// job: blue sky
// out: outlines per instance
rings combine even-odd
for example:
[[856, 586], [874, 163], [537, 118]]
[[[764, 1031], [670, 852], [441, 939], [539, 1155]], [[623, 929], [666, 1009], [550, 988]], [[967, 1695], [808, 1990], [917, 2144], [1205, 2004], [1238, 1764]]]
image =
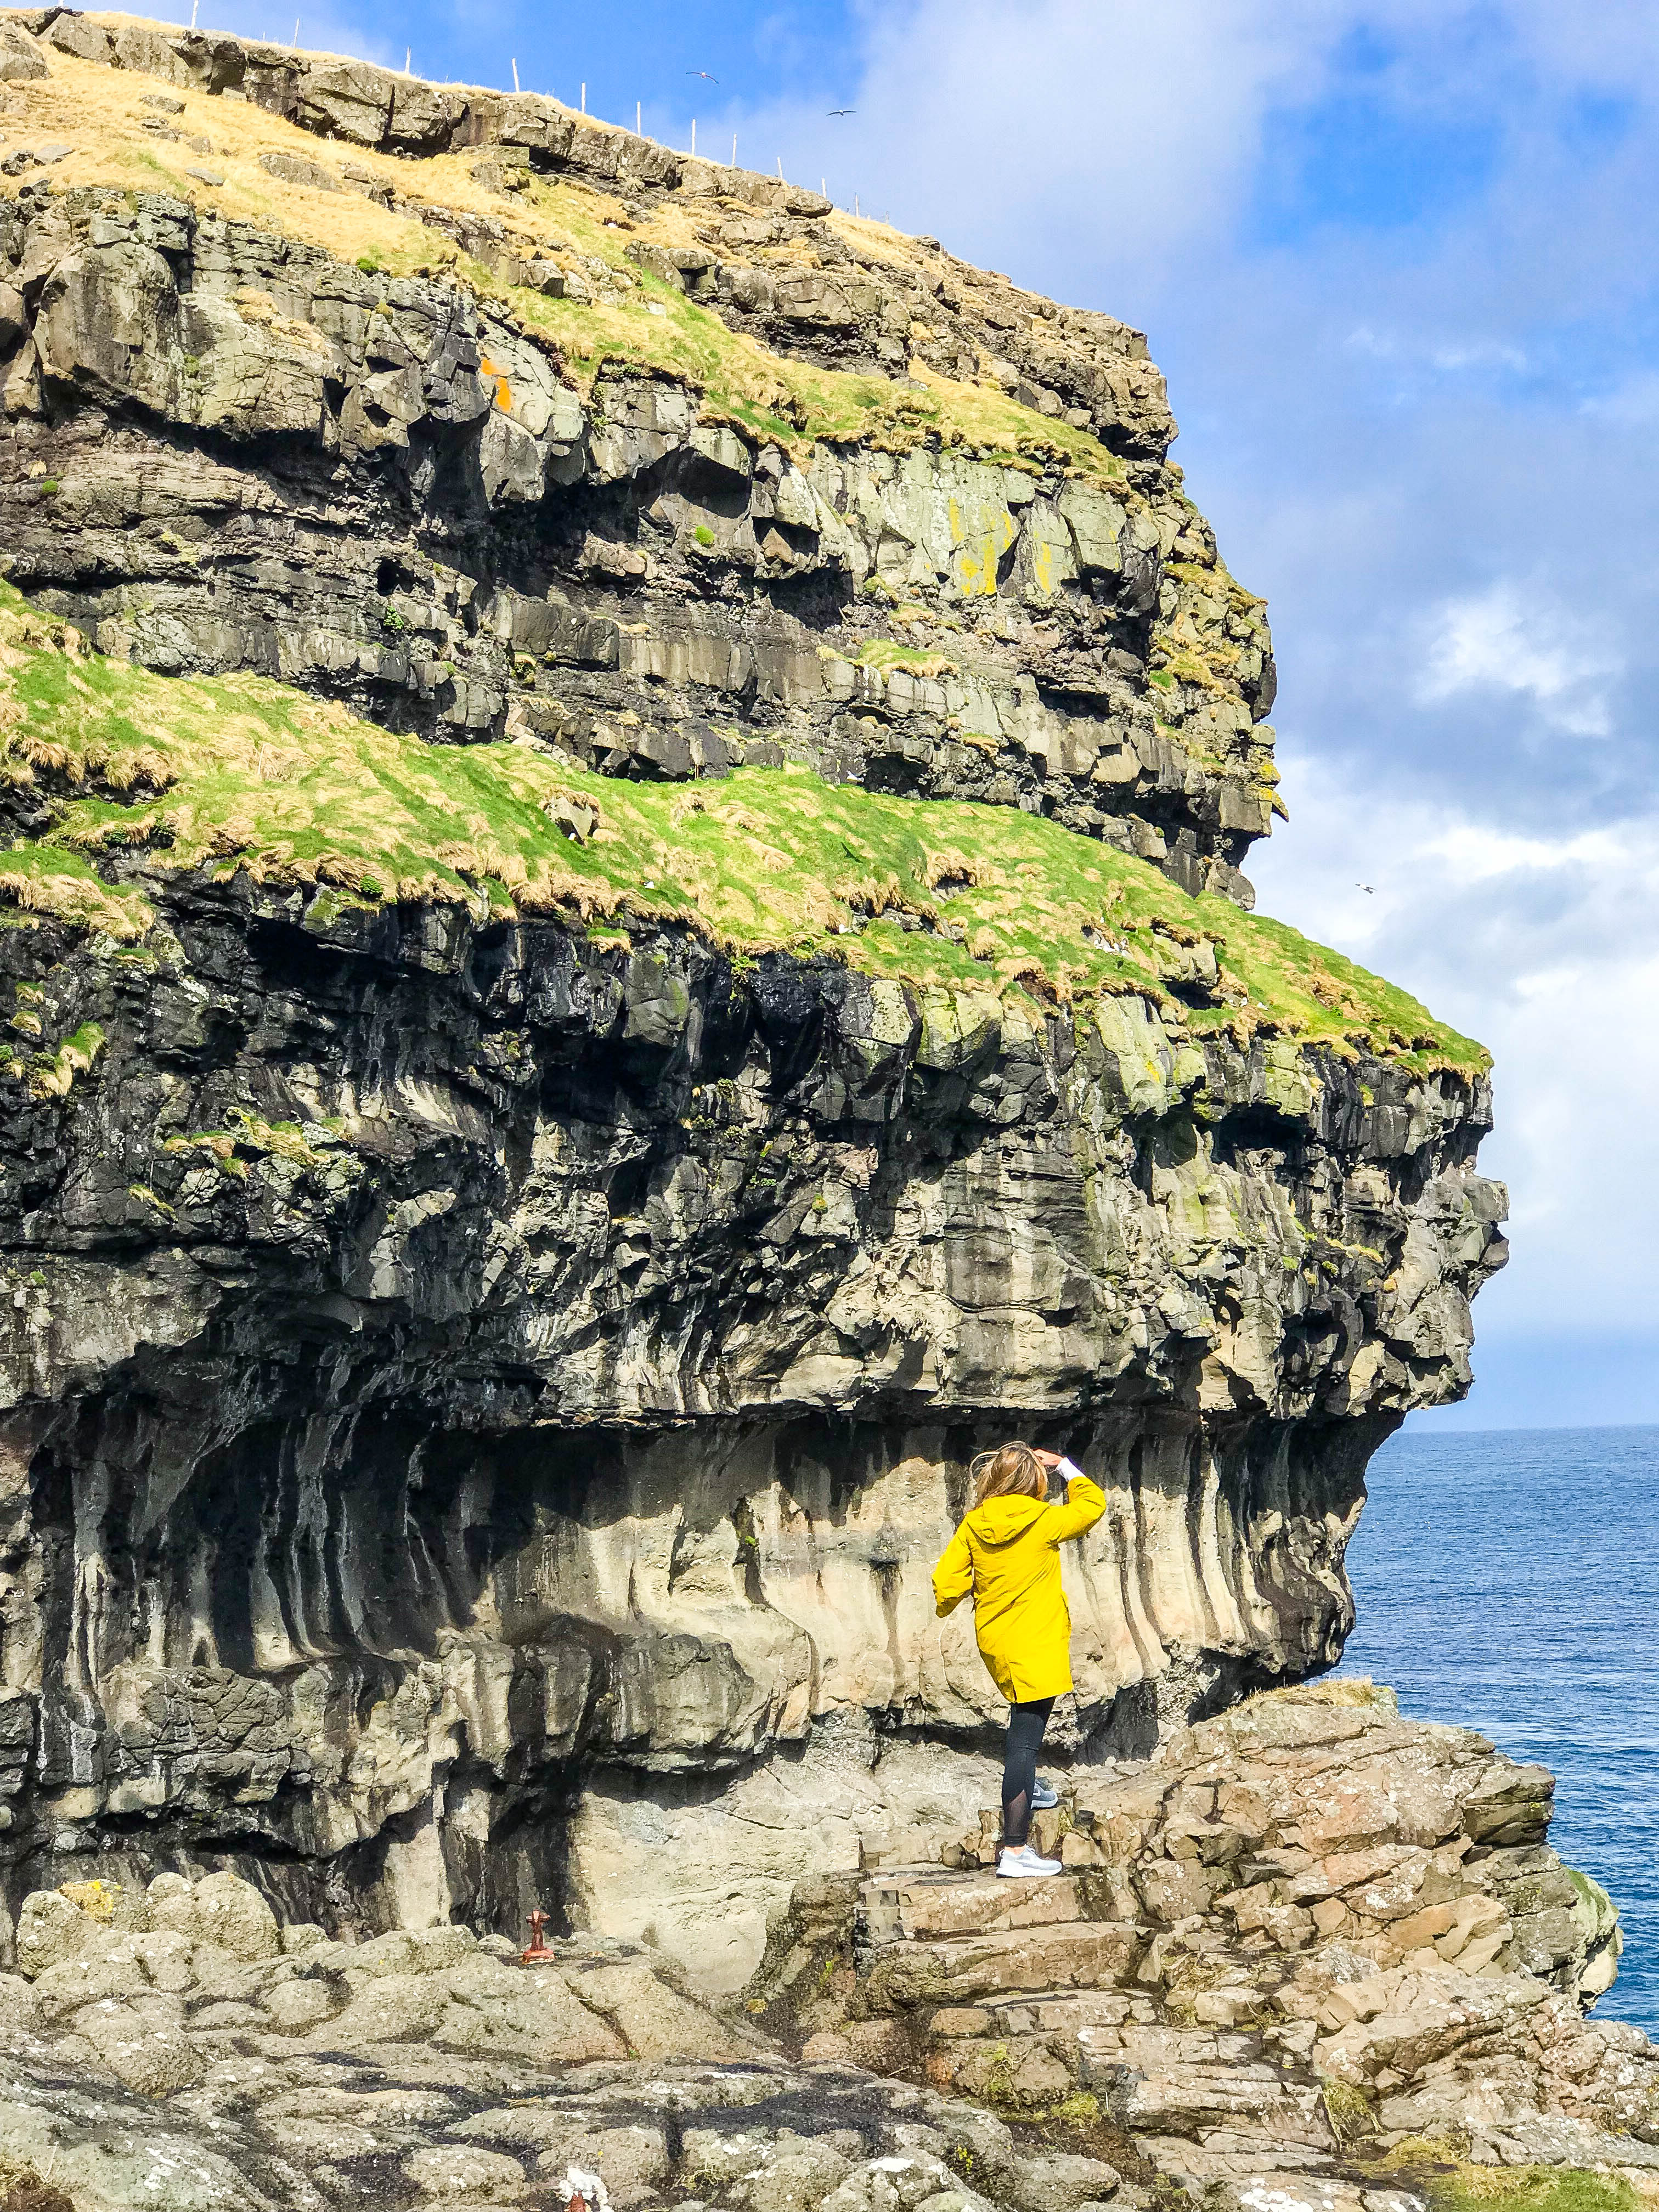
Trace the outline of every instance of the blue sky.
[[[471, 81], [587, 93], [591, 109], [684, 144], [696, 115], [701, 143], [814, 184], [1062, 299], [1112, 311], [1146, 330], [1183, 430], [1176, 451], [1236, 573], [1269, 599], [1282, 675], [1276, 723], [1291, 817], [1253, 866], [1265, 907], [1406, 983], [1496, 1052], [1498, 1126], [1482, 1163], [1512, 1185], [1514, 1262], [1479, 1304], [1478, 1388], [1459, 1425], [1659, 1419], [1659, 10], [1626, 0], [1575, 10], [1549, 0], [844, 0], [739, 6], [725, 0], [616, 0], [606, 8], [416, 5], [396, 12], [337, 0], [301, 20], [301, 40]], [[228, 27], [289, 37], [291, 13], [238, 0], [214, 17]]]

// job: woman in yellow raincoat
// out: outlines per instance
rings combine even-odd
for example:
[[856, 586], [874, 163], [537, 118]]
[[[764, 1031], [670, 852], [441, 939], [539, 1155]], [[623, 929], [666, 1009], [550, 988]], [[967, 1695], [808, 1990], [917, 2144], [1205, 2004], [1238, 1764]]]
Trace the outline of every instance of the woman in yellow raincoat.
[[[1067, 1459], [1017, 1443], [979, 1455], [969, 1468], [974, 1485], [972, 1503], [933, 1574], [938, 1616], [945, 1617], [971, 1593], [980, 1654], [1010, 1707], [1002, 1788], [1003, 1836], [997, 1871], [1000, 1876], [1029, 1877], [1059, 1874], [1060, 1863], [1038, 1856], [1028, 1844], [1030, 1813], [1057, 1802], [1054, 1793], [1036, 1778], [1036, 1756], [1055, 1700], [1073, 1687], [1069, 1656], [1070, 1616], [1061, 1583], [1059, 1545], [1091, 1528], [1105, 1510], [1104, 1492]], [[1047, 1503], [1050, 1470], [1066, 1478], [1066, 1504]]]

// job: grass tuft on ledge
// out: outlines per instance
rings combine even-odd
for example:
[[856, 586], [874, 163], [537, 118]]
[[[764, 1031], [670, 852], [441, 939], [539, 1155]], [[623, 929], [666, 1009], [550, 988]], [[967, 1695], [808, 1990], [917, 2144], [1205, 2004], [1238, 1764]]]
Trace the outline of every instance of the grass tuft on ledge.
[[1061, 1005], [1099, 993], [1139, 993], [1195, 1034], [1264, 1031], [1468, 1073], [1485, 1072], [1488, 1056], [1395, 987], [1279, 923], [1211, 897], [1190, 899], [1152, 866], [1036, 816], [963, 802], [915, 801], [829, 784], [805, 769], [750, 769], [695, 784], [635, 784], [599, 776], [517, 742], [447, 748], [384, 729], [259, 677], [169, 678], [93, 652], [70, 625], [44, 617], [0, 584], [0, 793], [49, 805], [49, 826], [0, 850], [0, 897], [21, 908], [52, 912], [134, 944], [150, 927], [145, 878], [198, 866], [325, 890], [331, 902], [462, 901], [486, 911], [557, 914], [608, 936], [661, 923], [690, 926], [741, 957], [771, 951], [834, 957], [873, 975], [992, 994], [1018, 988]]

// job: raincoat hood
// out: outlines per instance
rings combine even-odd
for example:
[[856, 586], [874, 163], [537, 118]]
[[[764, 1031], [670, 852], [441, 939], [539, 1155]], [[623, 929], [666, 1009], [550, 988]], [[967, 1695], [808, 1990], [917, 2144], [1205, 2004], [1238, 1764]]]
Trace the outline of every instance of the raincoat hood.
[[1013, 1542], [1028, 1531], [1034, 1521], [1049, 1510], [1046, 1502], [1030, 1496], [1008, 1494], [988, 1499], [966, 1516], [963, 1524], [981, 1544], [996, 1546]]

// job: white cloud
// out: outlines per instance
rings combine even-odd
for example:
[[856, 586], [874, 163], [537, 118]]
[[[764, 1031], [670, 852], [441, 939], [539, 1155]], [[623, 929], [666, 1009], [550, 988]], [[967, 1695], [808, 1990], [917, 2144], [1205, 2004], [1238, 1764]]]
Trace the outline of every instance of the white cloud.
[[1446, 374], [1502, 368], [1519, 373], [1524, 371], [1528, 364], [1524, 349], [1511, 344], [1474, 343], [1442, 345], [1433, 348], [1427, 356], [1432, 367]]
[[1067, 262], [1096, 261], [1104, 240], [1118, 272], [1133, 279], [1111, 310], [1133, 320], [1139, 296], [1176, 270], [1188, 243], [1232, 221], [1259, 153], [1263, 113], [1282, 89], [1317, 86], [1326, 51], [1341, 36], [1348, 9], [1308, 0], [1168, 0], [1154, 9], [1130, 0], [918, 0], [911, 8], [871, 11], [853, 119], [830, 123], [817, 107], [795, 102], [758, 112], [741, 125], [742, 139], [767, 165], [775, 145], [791, 175], [812, 182], [825, 175], [832, 198], [912, 230], [933, 230], [956, 252], [1008, 269], [1023, 283], [1061, 285]]
[[1610, 726], [1606, 685], [1622, 671], [1622, 655], [1596, 634], [1596, 623], [1551, 607], [1510, 580], [1498, 580], [1484, 592], [1446, 601], [1435, 613], [1417, 697], [1426, 705], [1444, 702], [1474, 691], [1506, 692], [1529, 698], [1548, 724], [1566, 734], [1605, 737]]
[[1632, 865], [1631, 840], [1628, 828], [1591, 830], [1553, 840], [1520, 835], [1490, 823], [1458, 820], [1428, 832], [1419, 848], [1421, 856], [1443, 862], [1447, 872], [1466, 884], [1506, 878], [1513, 880], [1523, 872], [1577, 872], [1608, 866], [1627, 870]]
[[[1659, 1280], [1649, 1258], [1659, 1239], [1659, 1122], [1646, 1103], [1659, 1090], [1659, 818], [1647, 815], [1557, 842], [1516, 836], [1474, 816], [1449, 819], [1443, 805], [1372, 786], [1360, 794], [1331, 761], [1293, 752], [1285, 763], [1286, 785], [1300, 793], [1295, 826], [1257, 854], [1254, 872], [1266, 906], [1403, 986], [1493, 1052], [1497, 1129], [1482, 1152], [1482, 1168], [1510, 1183], [1514, 1262], [1480, 1297], [1476, 1332], [1495, 1340], [1558, 1333], [1659, 1331]], [[1359, 880], [1376, 885], [1374, 898], [1352, 888]]]
[[1620, 379], [1611, 391], [1588, 398], [1582, 404], [1583, 412], [1619, 428], [1651, 427], [1659, 418], [1659, 374], [1644, 371]]
[[[406, 48], [387, 36], [384, 24], [367, 28], [349, 6], [340, 8], [331, 0], [293, 0], [290, 12], [287, 0], [212, 0], [199, 27], [225, 32], [252, 40], [269, 40], [287, 46], [293, 39], [297, 17], [300, 42], [307, 51], [378, 63], [385, 66], [401, 66]], [[421, 64], [416, 55], [414, 65], [418, 75]]]
[[1516, 344], [1492, 340], [1460, 343], [1434, 341], [1420, 332], [1381, 330], [1364, 322], [1350, 331], [1345, 343], [1356, 355], [1402, 368], [1425, 365], [1445, 375], [1501, 369], [1522, 374], [1528, 367], [1526, 351]]

